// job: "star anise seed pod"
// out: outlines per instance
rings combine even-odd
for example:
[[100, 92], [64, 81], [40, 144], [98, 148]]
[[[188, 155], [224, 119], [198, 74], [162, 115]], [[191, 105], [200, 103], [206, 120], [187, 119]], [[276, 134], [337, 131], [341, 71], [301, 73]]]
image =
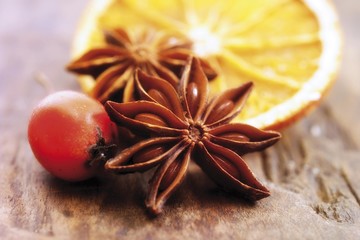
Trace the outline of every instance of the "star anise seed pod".
[[[103, 103], [107, 100], [112, 99], [121, 102], [125, 102], [135, 100], [133, 94], [134, 89], [133, 82], [134, 71], [138, 68], [151, 75], [160, 77], [168, 81], [174, 86], [178, 85], [179, 78], [178, 74], [182, 69], [191, 53], [191, 45], [188, 40], [173, 37], [161, 32], [157, 32], [151, 30], [132, 32], [128, 32], [121, 28], [105, 31], [104, 36], [106, 45], [103, 47], [91, 49], [75, 60], [67, 66], [67, 70], [79, 74], [91, 75], [96, 80], [94, 88], [92, 90], [91, 95]], [[207, 62], [201, 60], [201, 63], [209, 79], [215, 78], [217, 75]]]
[[263, 131], [248, 125], [239, 123], [229, 123], [241, 110], [253, 86], [250, 82], [224, 92], [210, 101], [207, 101], [208, 89], [208, 80], [202, 69], [198, 58], [189, 60], [184, 70], [179, 87], [179, 95], [173, 86], [166, 81], [156, 77], [150, 76], [139, 70], [136, 74], [136, 89], [142, 100], [126, 103], [117, 103], [108, 101], [105, 106], [112, 120], [118, 124], [127, 127], [136, 135], [144, 137], [144, 139], [124, 150], [105, 163], [105, 168], [116, 173], [129, 173], [138, 171], [142, 172], [156, 167], [147, 195], [146, 205], [152, 213], [159, 214], [162, 210], [164, 203], [178, 187], [185, 177], [190, 161], [194, 161], [219, 185], [225, 189], [253, 201], [269, 196], [269, 190], [258, 181], [241, 156], [250, 152], [262, 150], [278, 141], [280, 137], [279, 133], [271, 131]]

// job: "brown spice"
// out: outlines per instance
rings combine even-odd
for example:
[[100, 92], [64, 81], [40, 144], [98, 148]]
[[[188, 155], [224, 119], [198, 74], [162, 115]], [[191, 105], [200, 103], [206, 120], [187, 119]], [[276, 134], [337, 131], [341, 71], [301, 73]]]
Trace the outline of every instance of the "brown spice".
[[179, 186], [185, 177], [190, 161], [194, 161], [220, 186], [243, 197], [254, 201], [269, 196], [269, 191], [255, 177], [241, 156], [250, 152], [262, 150], [278, 141], [280, 137], [279, 133], [271, 131], [263, 131], [248, 125], [239, 123], [229, 123], [241, 110], [252, 88], [252, 83], [247, 83], [233, 89], [228, 90], [208, 102], [208, 80], [198, 59], [194, 58], [189, 60], [186, 65], [180, 82], [179, 95], [175, 88], [168, 82], [160, 78], [150, 76], [139, 70], [136, 75], [135, 81], [136, 89], [141, 99], [135, 102], [123, 103], [107, 102], [105, 106], [112, 120], [118, 124], [129, 128], [135, 135], [142, 136], [144, 139], [124, 150], [105, 164], [105, 168], [116, 173], [126, 173], [147, 170], [156, 166], [156, 170], [150, 182], [150, 186], [147, 194], [146, 205], [152, 213], [159, 214], [162, 210], [164, 203]]
[[[160, 77], [175, 86], [179, 82], [178, 76], [191, 53], [191, 45], [188, 40], [178, 37], [170, 36], [162, 32], [156, 32], [150, 29], [136, 31], [129, 33], [121, 28], [105, 31], [104, 37], [106, 45], [99, 48], [93, 48], [72, 62], [67, 66], [67, 70], [79, 74], [91, 75], [96, 81], [95, 86], [90, 94], [104, 104], [106, 100], [112, 99], [121, 102], [125, 102], [135, 100], [133, 82], [135, 69], [139, 68], [148, 74]], [[201, 60], [201, 64], [209, 78], [212, 79], [216, 77], [216, 73], [205, 61]]]

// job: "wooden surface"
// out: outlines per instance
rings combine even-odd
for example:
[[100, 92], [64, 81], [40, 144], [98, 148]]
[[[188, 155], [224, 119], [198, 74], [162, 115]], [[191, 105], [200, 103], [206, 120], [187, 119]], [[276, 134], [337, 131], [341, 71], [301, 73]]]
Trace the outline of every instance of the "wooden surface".
[[165, 213], [154, 220], [145, 213], [143, 201], [146, 182], [140, 175], [120, 177], [109, 176], [79, 184], [69, 184], [55, 179], [47, 174], [34, 159], [27, 141], [26, 130], [30, 111], [48, 91], [34, 81], [39, 74], [45, 74], [53, 84], [54, 90], [79, 89], [72, 76], [64, 71], [64, 66], [68, 61], [72, 37], [79, 15], [88, 1], [0, 0], [0, 201], [0, 239], [110, 239], [124, 237], [131, 239], [340, 239], [360, 239], [360, 103], [360, 33], [358, 25], [360, 18], [360, 2], [353, 0], [335, 0], [341, 17], [345, 37], [344, 60], [338, 81], [322, 105], [305, 119], [283, 132], [284, 137], [279, 144], [262, 154], [250, 155], [247, 159], [253, 170], [272, 192], [272, 196], [253, 205], [249, 204], [222, 192], [193, 165], [183, 186], [168, 203]]

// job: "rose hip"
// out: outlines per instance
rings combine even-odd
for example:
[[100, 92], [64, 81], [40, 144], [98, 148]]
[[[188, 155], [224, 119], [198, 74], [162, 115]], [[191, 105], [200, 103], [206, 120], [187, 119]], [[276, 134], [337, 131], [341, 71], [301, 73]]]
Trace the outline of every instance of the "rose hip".
[[28, 139], [34, 154], [37, 159], [43, 167], [56, 177], [69, 181], [80, 181], [88, 179], [95, 175], [99, 161], [108, 159], [114, 152], [116, 147], [114, 143], [116, 129], [109, 118], [101, 103], [81, 93], [70, 91], [61, 91], [50, 95], [43, 99], [38, 106], [34, 109], [29, 121], [28, 130]]

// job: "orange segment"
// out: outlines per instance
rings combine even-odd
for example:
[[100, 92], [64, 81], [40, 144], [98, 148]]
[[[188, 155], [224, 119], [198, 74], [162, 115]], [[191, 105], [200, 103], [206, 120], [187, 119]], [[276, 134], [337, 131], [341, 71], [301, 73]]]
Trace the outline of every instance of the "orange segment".
[[[211, 90], [214, 94], [218, 92], [250, 80], [256, 84], [243, 113], [235, 120], [248, 123], [260, 128], [280, 128], [292, 122], [303, 115], [320, 100], [333, 81], [337, 71], [341, 49], [341, 38], [339, 32], [338, 20], [334, 10], [327, 0], [319, 0], [315, 1], [307, 0], [250, 0], [225, 1], [211, 0], [171, 0], [167, 1], [155, 0], [134, 1], [130, 0], [108, 0], [98, 1], [94, 0], [85, 12], [74, 42], [74, 55], [77, 56], [88, 49], [102, 44], [102, 29], [106, 28], [123, 27], [130, 29], [138, 27], [150, 27], [163, 31], [167, 31], [176, 35], [184, 35], [193, 41], [193, 50], [196, 54], [206, 58], [219, 73], [219, 77], [211, 83]], [[94, 80], [89, 78], [81, 77], [80, 82], [85, 91], [91, 90]]]

